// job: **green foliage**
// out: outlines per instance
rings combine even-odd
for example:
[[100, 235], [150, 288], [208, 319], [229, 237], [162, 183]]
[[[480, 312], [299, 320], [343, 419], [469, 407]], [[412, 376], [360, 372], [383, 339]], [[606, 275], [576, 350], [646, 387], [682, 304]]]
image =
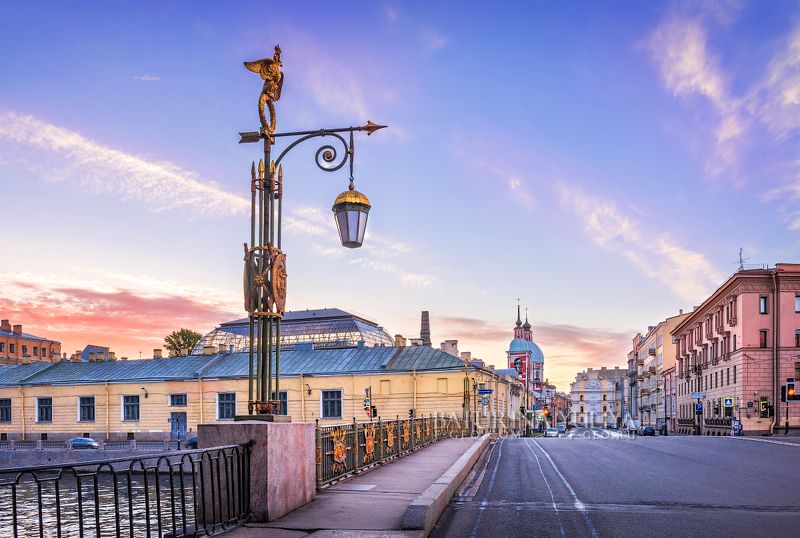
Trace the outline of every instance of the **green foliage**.
[[190, 352], [202, 337], [202, 334], [191, 329], [181, 328], [180, 330], [174, 331], [170, 334], [166, 336], [164, 340], [166, 349], [180, 355], [181, 349], [188, 348]]

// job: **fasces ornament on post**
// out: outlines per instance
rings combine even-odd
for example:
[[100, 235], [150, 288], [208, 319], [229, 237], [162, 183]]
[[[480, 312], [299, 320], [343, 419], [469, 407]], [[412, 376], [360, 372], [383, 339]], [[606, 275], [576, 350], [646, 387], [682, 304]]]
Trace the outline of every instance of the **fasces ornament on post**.
[[[276, 114], [274, 103], [280, 99], [284, 77], [280, 69], [282, 65], [280, 58], [281, 52], [280, 45], [275, 45], [274, 54], [272, 58], [266, 58], [254, 61], [244, 62], [244, 66], [249, 70], [260, 75], [264, 82], [263, 88], [259, 97], [258, 108], [261, 125], [261, 134], [268, 135], [271, 139], [276, 127]], [[267, 105], [270, 115], [269, 123], [267, 123], [264, 108], [265, 104]]]

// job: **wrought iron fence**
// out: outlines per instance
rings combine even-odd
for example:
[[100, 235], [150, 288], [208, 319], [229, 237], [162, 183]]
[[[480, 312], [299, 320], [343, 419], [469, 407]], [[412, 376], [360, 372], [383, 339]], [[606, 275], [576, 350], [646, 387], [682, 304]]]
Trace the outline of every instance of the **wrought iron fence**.
[[246, 521], [250, 513], [250, 444], [245, 444], [112, 459], [105, 459], [66, 465], [23, 467], [0, 470], [0, 536], [26, 537], [109, 536], [124, 537], [170, 537], [211, 535], [228, 530]]
[[318, 420], [316, 430], [316, 472], [318, 488], [342, 478], [370, 467], [407, 454], [444, 438], [465, 436], [470, 433], [469, 427], [457, 418], [437, 415], [405, 419], [381, 420], [361, 423], [355, 422], [321, 427]]

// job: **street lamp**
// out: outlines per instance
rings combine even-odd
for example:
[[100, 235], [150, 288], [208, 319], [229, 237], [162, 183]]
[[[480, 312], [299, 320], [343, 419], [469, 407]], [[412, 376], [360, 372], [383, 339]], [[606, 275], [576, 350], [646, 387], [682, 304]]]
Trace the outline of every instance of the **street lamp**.
[[[315, 163], [323, 171], [334, 172], [349, 164], [350, 187], [336, 198], [332, 208], [342, 245], [349, 248], [358, 248], [363, 244], [370, 204], [367, 197], [355, 190], [353, 171], [355, 150], [354, 133], [363, 131], [369, 135], [385, 126], [369, 121], [363, 126], [276, 133], [276, 103], [280, 98], [284, 80], [280, 47], [276, 45], [273, 57], [243, 63], [248, 70], [259, 74], [264, 83], [257, 103], [261, 127], [259, 131], [240, 133], [240, 143], [263, 143], [263, 159], [257, 164], [253, 162], [250, 169], [251, 195], [250, 243], [244, 245], [244, 305], [249, 317], [249, 360], [248, 415], [236, 417], [241, 420], [256, 418], [269, 421], [288, 421], [289, 417], [279, 417], [280, 409], [280, 331], [286, 303], [286, 256], [282, 249], [283, 158], [294, 148], [306, 140], [329, 137], [343, 150], [340, 158], [335, 145], [325, 144], [318, 148], [315, 155]], [[277, 157], [272, 160], [272, 148], [278, 138], [290, 141]], [[265, 107], [269, 114], [268, 122]]]

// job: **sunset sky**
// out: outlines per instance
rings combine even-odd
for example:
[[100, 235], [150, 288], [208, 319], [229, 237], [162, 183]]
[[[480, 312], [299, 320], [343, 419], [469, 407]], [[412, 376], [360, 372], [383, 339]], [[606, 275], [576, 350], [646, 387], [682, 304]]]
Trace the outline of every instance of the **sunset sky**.
[[249, 239], [249, 161], [259, 158], [257, 145], [238, 145], [237, 131], [257, 130], [258, 76], [244, 69], [241, 62], [271, 55], [275, 43], [282, 45], [285, 81], [278, 109], [279, 131], [358, 125], [371, 120], [391, 127], [356, 141], [355, 186], [373, 202], [365, 245], [360, 251], [340, 248], [329, 206], [347, 184], [347, 172], [323, 173], [312, 162], [317, 145], [299, 146], [285, 162], [285, 218], [289, 309], [338, 307], [378, 321], [392, 334], [418, 335], [420, 310], [430, 310], [434, 344], [449, 338], [489, 363], [504, 365], [519, 296], [546, 357], [544, 374], [566, 391], [576, 372], [588, 366], [624, 366], [632, 335], [699, 302], [735, 270], [740, 246], [751, 263], [800, 262], [800, 11], [796, 2], [561, 3], [557, 2], [95, 2], [49, 3], [0, 2], [0, 188], [2, 235], [0, 262], [0, 314], [32, 333], [59, 339], [67, 353], [97, 343], [133, 358], [150, 355], [171, 330], [185, 326], [205, 333], [218, 323], [244, 315], [241, 299], [242, 243]]

